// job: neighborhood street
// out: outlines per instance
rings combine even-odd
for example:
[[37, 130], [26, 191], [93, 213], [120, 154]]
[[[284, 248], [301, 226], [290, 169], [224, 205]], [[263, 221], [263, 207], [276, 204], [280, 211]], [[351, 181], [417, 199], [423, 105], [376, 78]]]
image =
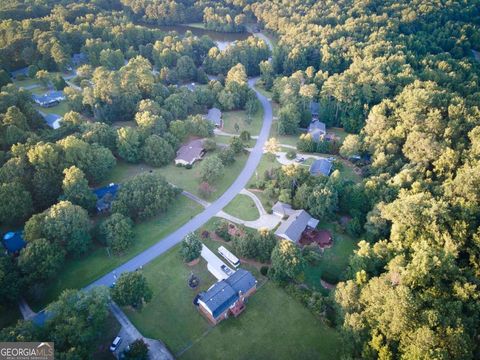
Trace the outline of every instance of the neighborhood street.
[[177, 244], [180, 243], [187, 234], [196, 230], [219, 212], [238, 194], [243, 190], [254, 173], [263, 155], [263, 147], [269, 136], [270, 130], [272, 123], [272, 108], [269, 100], [253, 88], [257, 78], [249, 79], [249, 86], [255, 91], [264, 111], [262, 128], [255, 145], [249, 156], [246, 164], [239, 176], [235, 181], [219, 199], [214, 202], [203, 211], [181, 227], [152, 246], [107, 274], [87, 286], [86, 289], [100, 285], [111, 286], [122, 272], [133, 271], [143, 266], [164, 253]]

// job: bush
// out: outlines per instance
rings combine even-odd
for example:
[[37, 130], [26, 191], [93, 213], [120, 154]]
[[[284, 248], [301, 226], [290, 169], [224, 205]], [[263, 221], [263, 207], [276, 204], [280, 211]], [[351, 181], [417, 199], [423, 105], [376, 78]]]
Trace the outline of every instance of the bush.
[[228, 242], [231, 240], [231, 236], [228, 231], [229, 227], [229, 223], [228, 222], [224, 220], [221, 220], [216, 223], [215, 232], [215, 234], [224, 240]]
[[292, 160], [296, 158], [297, 154], [295, 150], [291, 150], [286, 153], [286, 155], [287, 159]]
[[206, 151], [212, 151], [216, 150], [217, 146], [216, 140], [209, 138], [205, 140], [204, 140], [203, 144]]
[[202, 248], [202, 244], [197, 234], [193, 232], [187, 235], [182, 242], [181, 254], [185, 262], [190, 262], [196, 259], [200, 256]]
[[267, 276], [268, 275], [269, 267], [267, 266], [262, 266], [260, 269], [260, 273], [264, 276]]
[[[192, 169], [192, 165], [190, 164], [188, 164], [184, 166], [186, 167], [184, 168], [188, 169]], [[183, 166], [179, 164], [179, 167]]]

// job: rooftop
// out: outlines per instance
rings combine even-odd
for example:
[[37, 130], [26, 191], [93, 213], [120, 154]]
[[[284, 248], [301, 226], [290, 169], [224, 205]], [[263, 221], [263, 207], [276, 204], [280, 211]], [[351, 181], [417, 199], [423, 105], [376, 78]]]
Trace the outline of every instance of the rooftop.
[[96, 207], [99, 212], [107, 210], [111, 207], [111, 204], [115, 197], [121, 185], [112, 183], [107, 186], [93, 190], [93, 193], [96, 195], [97, 199]]
[[281, 224], [275, 233], [276, 235], [281, 237], [286, 238], [296, 243], [300, 240], [303, 232], [307, 227], [315, 228], [318, 224], [319, 221], [311, 216], [309, 213], [304, 210], [296, 210], [290, 215], [288, 219]]
[[272, 212], [278, 214], [282, 217], [288, 216], [295, 212], [295, 210], [293, 210], [290, 204], [285, 203], [278, 201], [273, 205], [272, 210]]
[[181, 160], [187, 163], [193, 163], [197, 159], [202, 157], [205, 150], [203, 144], [203, 139], [198, 139], [190, 142], [184, 145], [177, 151], [177, 155], [176, 160]]
[[326, 134], [326, 124], [317, 120], [315, 120], [310, 123], [308, 130], [308, 133], [312, 136], [312, 140], [316, 142], [318, 142], [322, 136]]
[[332, 162], [327, 159], [323, 158], [322, 159], [318, 159], [314, 161], [312, 165], [310, 167], [310, 174], [316, 176], [320, 175], [329, 176], [333, 165]]
[[4, 235], [3, 240], [3, 245], [7, 251], [9, 253], [13, 254], [19, 252], [26, 244], [20, 232], [8, 232]]
[[222, 114], [220, 109], [216, 108], [212, 108], [210, 109], [209, 109], [207, 114], [205, 118], [216, 126], [219, 127], [222, 125], [222, 120], [221, 118]]
[[32, 95], [32, 99], [38, 104], [42, 106], [46, 106], [51, 104], [65, 100], [65, 96], [63, 92], [64, 91], [50, 91], [42, 95]]

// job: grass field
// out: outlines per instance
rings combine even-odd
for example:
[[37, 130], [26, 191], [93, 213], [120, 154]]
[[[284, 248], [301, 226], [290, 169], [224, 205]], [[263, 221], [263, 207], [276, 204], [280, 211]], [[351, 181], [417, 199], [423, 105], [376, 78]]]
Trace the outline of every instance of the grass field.
[[[222, 130], [229, 133], [236, 134], [240, 134], [243, 130], [250, 132], [251, 135], [258, 135], [261, 129], [263, 121], [263, 109], [259, 104], [259, 109], [256, 113], [252, 118], [250, 123], [247, 122], [247, 115], [244, 110], [232, 111], [225, 112], [222, 114], [223, 122], [223, 126]], [[238, 133], [235, 129], [235, 124], [238, 124], [239, 128]]]
[[37, 105], [34, 105], [34, 108], [39, 111], [49, 114], [54, 114], [62, 116], [69, 111], [70, 111], [69, 107], [66, 101], [61, 101], [58, 105], [51, 107], [47, 108], [41, 107]]
[[317, 265], [314, 266], [308, 265], [305, 271], [305, 282], [311, 288], [325, 292], [320, 283], [320, 279], [322, 278], [327, 281], [333, 281], [337, 282], [342, 279], [342, 275], [347, 268], [348, 267], [349, 259], [356, 247], [357, 242], [348, 235], [343, 232], [338, 224], [321, 222], [318, 226], [319, 229], [325, 229], [331, 231], [333, 238], [333, 247], [325, 250], [321, 259]]
[[[219, 144], [230, 144], [232, 137], [224, 135], [215, 135], [215, 137], [214, 138], [218, 145]], [[252, 148], [255, 144], [256, 140], [255, 139], [251, 139], [247, 142], [243, 142], [244, 146]]]
[[247, 221], [252, 221], [258, 219], [260, 215], [257, 208], [255, 204], [251, 198], [245, 195], [239, 194], [223, 209], [225, 212], [240, 219]]
[[56, 299], [63, 290], [71, 288], [81, 288], [138, 254], [184, 224], [203, 209], [200, 205], [183, 196], [179, 196], [173, 203], [171, 208], [165, 213], [144, 222], [137, 224], [134, 229], [135, 233], [135, 243], [123, 256], [111, 256], [107, 253], [106, 248], [98, 246], [90, 252], [88, 256], [78, 259], [69, 260], [63, 268], [61, 272], [56, 279], [52, 281], [46, 289], [45, 296], [41, 302], [29, 301], [30, 305], [36, 310], [42, 309], [47, 304]]
[[[144, 307], [141, 312], [135, 312], [130, 309], [125, 309], [128, 316], [145, 336], [162, 339], [176, 357], [183, 359], [290, 359], [294, 358], [313, 359], [335, 359], [340, 343], [338, 334], [318, 321], [306, 308], [288, 295], [280, 288], [268, 281], [249, 300], [246, 311], [237, 319], [232, 318], [213, 328], [200, 314], [191, 302], [200, 290], [206, 289], [216, 281], [207, 270], [204, 260], [191, 268], [183, 263], [179, 254], [179, 245], [144, 268], [144, 273], [152, 287], [154, 295], [152, 301]], [[191, 290], [186, 284], [191, 271], [201, 279], [199, 289]], [[250, 269], [262, 284], [266, 280], [254, 270]], [[214, 251], [215, 245], [209, 240], [205, 243]]]
[[251, 187], [253, 181], [254, 183], [258, 176], [258, 178], [263, 178], [265, 171], [281, 167], [281, 165], [276, 159], [272, 159], [270, 154], [264, 154], [258, 166], [257, 167], [256, 172], [249, 181], [248, 186]]

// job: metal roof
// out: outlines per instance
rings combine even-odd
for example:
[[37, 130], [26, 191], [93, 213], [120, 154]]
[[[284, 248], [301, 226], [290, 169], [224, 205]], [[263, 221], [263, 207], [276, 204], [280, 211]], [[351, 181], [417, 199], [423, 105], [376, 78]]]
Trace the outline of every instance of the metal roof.
[[321, 158], [323, 159], [318, 159], [314, 161], [314, 162], [310, 167], [310, 174], [315, 176], [320, 175], [329, 176], [333, 165], [328, 159]]

